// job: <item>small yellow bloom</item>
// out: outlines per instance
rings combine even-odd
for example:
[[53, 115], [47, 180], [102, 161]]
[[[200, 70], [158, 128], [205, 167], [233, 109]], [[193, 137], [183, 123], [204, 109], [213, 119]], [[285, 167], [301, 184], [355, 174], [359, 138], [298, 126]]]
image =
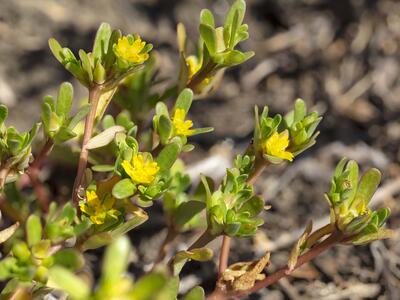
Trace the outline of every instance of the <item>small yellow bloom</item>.
[[196, 56], [192, 55], [186, 58], [186, 62], [188, 69], [188, 78], [189, 80], [200, 70], [201, 66]]
[[145, 157], [141, 154], [137, 154], [132, 157], [131, 162], [124, 160], [121, 164], [126, 173], [130, 176], [133, 181], [137, 183], [146, 185], [151, 183], [154, 179], [159, 170], [158, 164], [152, 160], [150, 156]]
[[193, 126], [193, 122], [190, 120], [185, 120], [185, 118], [186, 114], [184, 109], [176, 109], [173, 117], [172, 120], [173, 125], [174, 129], [176, 135], [185, 136], [189, 136], [193, 134], [195, 130], [189, 129]]
[[121, 38], [120, 37], [116, 45], [114, 50], [116, 55], [130, 63], [134, 64], [138, 64], [142, 63], [148, 59], [150, 54], [146, 53], [141, 53], [146, 44], [146, 42], [141, 40], [139, 36], [133, 43], [129, 42], [128, 38], [125, 36]]
[[289, 135], [287, 130], [284, 131], [280, 133], [275, 132], [263, 143], [262, 148], [264, 152], [265, 153], [272, 156], [287, 160], [292, 161], [294, 156], [293, 153], [289, 152], [290, 151], [285, 151], [289, 145]]
[[119, 210], [113, 209], [115, 203], [115, 199], [111, 196], [105, 197], [104, 201], [101, 201], [95, 191], [90, 191], [86, 190], [86, 201], [79, 204], [81, 211], [88, 215], [93, 223], [98, 224], [103, 224], [107, 215], [114, 217], [116, 217], [120, 214]]

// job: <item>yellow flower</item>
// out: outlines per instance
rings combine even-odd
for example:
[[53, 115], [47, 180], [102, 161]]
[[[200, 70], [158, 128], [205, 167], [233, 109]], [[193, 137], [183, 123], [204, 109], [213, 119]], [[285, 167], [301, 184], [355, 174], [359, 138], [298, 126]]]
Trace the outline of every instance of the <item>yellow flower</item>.
[[101, 201], [95, 191], [90, 191], [86, 190], [86, 201], [79, 204], [81, 211], [88, 215], [93, 223], [98, 224], [103, 224], [107, 215], [109, 215], [115, 218], [121, 213], [117, 210], [113, 208], [116, 199], [111, 196], [106, 196], [104, 200], [105, 201]]
[[292, 161], [294, 156], [293, 153], [289, 152], [290, 151], [285, 151], [289, 144], [289, 135], [287, 130], [284, 131], [280, 133], [275, 132], [262, 144], [262, 148], [264, 152], [265, 153], [272, 156], [287, 160]]
[[176, 135], [185, 136], [189, 136], [193, 134], [195, 130], [189, 129], [193, 126], [193, 122], [190, 120], [185, 120], [185, 118], [186, 114], [184, 109], [179, 109], [179, 108], [175, 110], [175, 112], [172, 121], [174, 129]]
[[154, 179], [159, 170], [158, 164], [152, 160], [150, 156], [145, 157], [141, 154], [137, 154], [132, 157], [131, 162], [124, 160], [121, 164], [126, 173], [130, 176], [133, 181], [137, 183], [146, 185], [151, 183]]
[[188, 78], [189, 80], [200, 70], [201, 66], [196, 56], [192, 55], [191, 55], [186, 58], [186, 62], [188, 69]]
[[146, 42], [141, 40], [140, 36], [131, 43], [130, 42], [126, 36], [125, 36], [121, 38], [120, 37], [114, 49], [116, 55], [130, 63], [137, 64], [142, 63], [148, 59], [149, 58], [149, 54], [145, 52], [146, 53], [141, 53], [146, 44]]

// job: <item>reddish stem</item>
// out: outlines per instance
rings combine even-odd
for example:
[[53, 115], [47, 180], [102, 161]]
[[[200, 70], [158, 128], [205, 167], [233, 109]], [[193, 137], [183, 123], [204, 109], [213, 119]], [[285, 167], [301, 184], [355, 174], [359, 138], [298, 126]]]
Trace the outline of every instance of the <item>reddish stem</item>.
[[[240, 291], [226, 291], [216, 290], [211, 294], [207, 298], [207, 300], [217, 300], [230, 299], [244, 296], [248, 295], [273, 284], [280, 280], [282, 278], [290, 274], [288, 266], [286, 266], [269, 275], [263, 280], [257, 281], [252, 288], [246, 290]], [[337, 243], [340, 243], [343, 239], [343, 235], [339, 232], [333, 232], [328, 238], [321, 242], [304, 254], [299, 257], [296, 265], [294, 268], [295, 270], [304, 264], [310, 261]]]
[[219, 264], [218, 273], [219, 277], [220, 277], [227, 267], [228, 265], [229, 256], [231, 240], [231, 237], [224, 235], [221, 247], [220, 255], [219, 260]]
[[194, 76], [187, 85], [187, 87], [194, 91], [195, 91], [197, 86], [201, 83], [203, 82], [203, 80], [207, 78], [215, 68], [216, 66], [217, 65], [213, 63], [209, 63], [205, 66], [206, 67], [196, 74]]
[[97, 109], [98, 104], [102, 91], [102, 87], [98, 85], [90, 88], [89, 91], [89, 103], [91, 104], [91, 108], [89, 113], [86, 117], [85, 122], [85, 126], [82, 144], [82, 147], [79, 159], [78, 167], [76, 176], [73, 188], [73, 192], [72, 196], [73, 200], [73, 203], [77, 204], [79, 200], [79, 193], [83, 178], [86, 169], [88, 158], [88, 154], [89, 154], [88, 150], [86, 146], [91, 137], [94, 125]]
[[30, 165], [27, 171], [27, 173], [30, 179], [39, 204], [43, 211], [47, 213], [49, 206], [49, 193], [45, 188], [39, 177], [39, 172], [44, 160], [48, 155], [51, 151], [55, 143], [50, 139], [48, 139], [35, 159]]
[[54, 143], [52, 139], [48, 139], [37, 156], [36, 156], [34, 160], [30, 165], [28, 171], [30, 170], [31, 171], [35, 169], [38, 170], [40, 169], [43, 163], [44, 159], [48, 156], [52, 149], [54, 145]]

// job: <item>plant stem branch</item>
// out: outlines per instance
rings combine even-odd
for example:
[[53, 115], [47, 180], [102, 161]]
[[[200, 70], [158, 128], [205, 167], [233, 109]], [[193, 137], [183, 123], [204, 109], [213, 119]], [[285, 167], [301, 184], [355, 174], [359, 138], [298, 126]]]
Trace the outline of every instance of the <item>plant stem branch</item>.
[[[218, 271], [220, 277], [221, 276], [223, 272], [224, 272], [228, 265], [229, 256], [231, 240], [231, 237], [224, 235], [223, 238], [221, 248]], [[263, 160], [256, 160], [254, 166], [254, 168], [249, 177], [247, 181], [247, 184], [251, 185], [255, 183], [256, 180], [261, 174], [267, 165], [267, 163]]]
[[48, 156], [52, 149], [54, 145], [54, 144], [53, 140], [49, 138], [43, 146], [41, 150], [29, 167], [28, 172], [34, 170], [34, 169], [39, 170], [41, 167], [45, 158]]
[[[269, 275], [264, 279], [256, 282], [253, 287], [249, 289], [241, 291], [228, 291], [216, 290], [211, 294], [207, 298], [207, 300], [218, 300], [235, 298], [245, 296], [252, 293], [269, 286], [275, 283], [285, 276], [289, 275], [289, 268], [286, 266]], [[326, 239], [312, 248], [307, 252], [299, 257], [296, 265], [294, 269], [298, 268], [304, 264], [310, 261], [334, 245], [341, 242], [344, 236], [339, 232], [335, 231]]]
[[215, 69], [216, 65], [215, 63], [209, 62], [201, 71], [194, 75], [187, 85], [187, 87], [194, 91], [195, 91], [197, 86], [205, 79], [209, 76], [211, 72]]
[[221, 247], [219, 261], [218, 274], [219, 278], [228, 266], [229, 254], [230, 251], [231, 237], [224, 235]]
[[39, 172], [44, 160], [48, 155], [51, 151], [54, 145], [54, 140], [48, 139], [37, 156], [36, 156], [34, 160], [30, 165], [27, 171], [27, 173], [30, 179], [39, 204], [43, 211], [47, 213], [50, 200], [49, 202], [49, 196], [47, 191], [43, 185], [39, 177]]
[[76, 176], [73, 188], [73, 193], [72, 195], [73, 203], [77, 204], [79, 200], [79, 193], [83, 178], [86, 168], [89, 154], [88, 150], [86, 146], [91, 137], [94, 125], [97, 109], [97, 108], [102, 91], [102, 85], [96, 85], [89, 88], [89, 102], [91, 105], [90, 111], [85, 120], [85, 126], [82, 144], [82, 147], [79, 159], [78, 167]]

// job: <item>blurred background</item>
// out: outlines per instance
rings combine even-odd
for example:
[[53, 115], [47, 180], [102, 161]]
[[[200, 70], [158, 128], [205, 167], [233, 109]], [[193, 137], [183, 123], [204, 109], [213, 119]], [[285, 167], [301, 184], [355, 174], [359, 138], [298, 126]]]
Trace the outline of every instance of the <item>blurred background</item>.
[[[296, 98], [303, 98], [307, 104], [324, 115], [317, 144], [289, 165], [270, 168], [257, 183], [258, 190], [272, 207], [265, 215], [266, 224], [254, 239], [235, 240], [232, 249], [231, 262], [254, 259], [268, 250], [273, 250], [271, 270], [287, 263], [288, 251], [310, 218], [314, 220], [315, 228], [326, 223], [328, 205], [322, 194], [329, 189], [329, 180], [336, 162], [343, 156], [357, 160], [364, 170], [373, 166], [382, 170], [384, 179], [374, 199], [374, 205], [391, 207], [392, 213], [388, 226], [396, 230], [396, 239], [359, 247], [338, 246], [295, 272], [293, 277], [281, 280], [279, 284], [250, 297], [256, 299], [400, 299], [400, 239], [399, 235], [400, 213], [398, 204], [400, 189], [400, 64], [400, 0], [247, 0], [248, 8], [245, 22], [249, 25], [250, 39], [242, 45], [243, 50], [255, 50], [256, 56], [243, 65], [228, 71], [218, 92], [208, 98], [195, 102], [191, 111], [191, 117], [197, 126], [214, 126], [215, 132], [193, 139], [197, 144], [196, 150], [184, 159], [188, 163], [190, 174], [207, 173], [221, 179], [233, 156], [245, 148], [253, 132], [253, 105], [268, 105], [273, 113], [284, 113], [290, 110]], [[154, 45], [160, 56], [160, 78], [176, 79], [170, 74], [177, 74], [178, 58], [175, 29], [178, 22], [184, 22], [192, 42], [197, 40], [198, 17], [202, 7], [212, 9], [221, 24], [229, 3], [225, 0], [113, 0], [58, 0], [0, 0], [0, 102], [9, 106], [10, 112], [9, 124], [14, 123], [19, 129], [26, 129], [38, 120], [41, 100], [45, 94], [55, 94], [59, 83], [73, 79], [52, 56], [47, 45], [48, 38], [54, 37], [76, 53], [80, 49], [90, 49], [98, 25], [104, 21], [126, 33], [137, 33]], [[164, 235], [161, 208], [156, 205], [150, 213], [159, 221], [144, 225], [131, 235], [136, 248], [132, 266], [132, 274], [139, 274], [142, 267], [149, 268]], [[200, 283], [211, 291], [216, 276], [214, 263], [197, 264], [189, 263], [184, 270], [182, 293]], [[86, 98], [86, 91], [73, 81], [78, 100]], [[182, 239], [176, 247], [183, 248], [189, 241]], [[89, 253], [89, 259], [96, 263], [96, 253]], [[56, 185], [57, 173], [49, 183]], [[210, 246], [216, 249], [220, 246], [218, 241]], [[53, 188], [70, 193], [62, 186]]]

